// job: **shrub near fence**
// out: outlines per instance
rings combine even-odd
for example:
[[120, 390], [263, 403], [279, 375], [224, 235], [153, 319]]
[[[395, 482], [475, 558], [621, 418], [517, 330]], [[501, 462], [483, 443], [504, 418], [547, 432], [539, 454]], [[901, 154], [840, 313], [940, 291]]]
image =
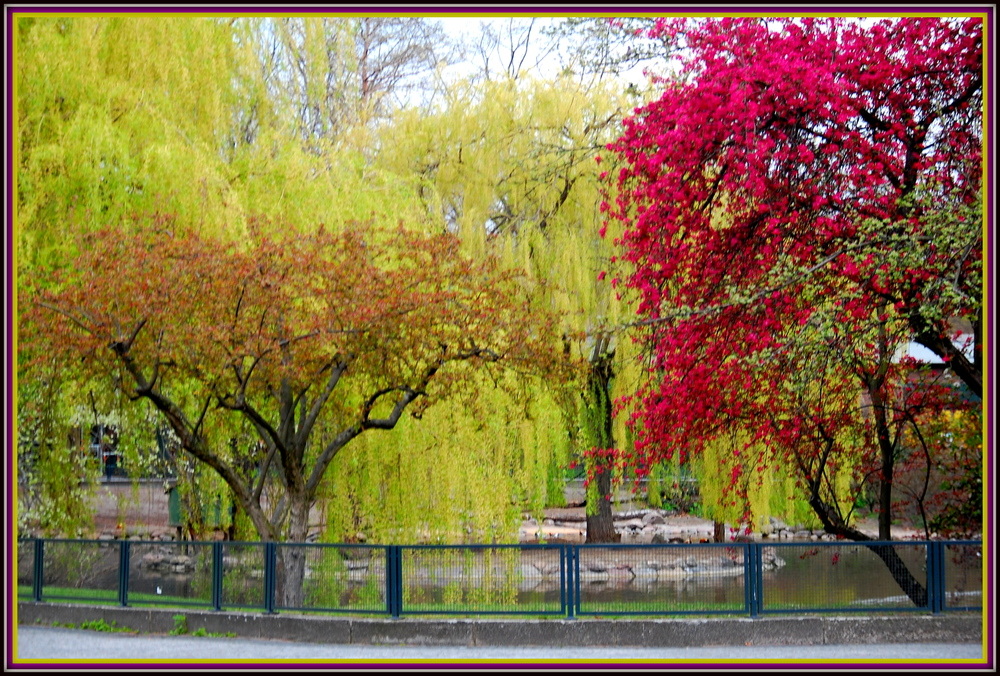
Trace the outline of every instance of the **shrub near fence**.
[[[18, 572], [19, 598], [24, 601], [86, 602], [91, 604], [194, 606], [206, 608], [381, 615], [485, 615], [506, 614], [556, 616], [761, 614], [839, 611], [941, 611], [982, 609], [982, 542], [976, 541], [817, 542], [590, 545], [549, 544], [517, 545], [345, 545], [335, 544], [36, 539], [19, 541]], [[283, 608], [276, 602], [275, 579], [280, 550], [287, 547], [306, 549], [306, 572], [301, 606]], [[927, 603], [918, 606], [904, 593], [872, 547], [892, 547], [914, 578], [927, 590]]]

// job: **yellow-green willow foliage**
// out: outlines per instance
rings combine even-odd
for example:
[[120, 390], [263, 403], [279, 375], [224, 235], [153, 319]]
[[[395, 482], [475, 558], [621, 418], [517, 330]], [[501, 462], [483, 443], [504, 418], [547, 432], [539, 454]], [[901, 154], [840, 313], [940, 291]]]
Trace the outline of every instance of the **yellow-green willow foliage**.
[[[601, 239], [599, 148], [616, 133], [615, 122], [628, 99], [611, 88], [587, 90], [566, 77], [551, 81], [515, 81], [456, 84], [445, 105], [432, 115], [404, 111], [382, 130], [372, 168], [408, 182], [425, 211], [427, 222], [460, 234], [465, 249], [473, 255], [499, 254], [508, 265], [524, 270], [537, 302], [561, 315], [571, 361], [585, 362], [598, 329], [626, 322], [631, 313], [607, 280], [597, 279], [611, 255], [610, 240]], [[515, 387], [497, 387], [484, 377], [472, 396], [457, 406], [444, 401], [391, 433], [369, 437], [336, 461], [325, 504], [329, 538], [365, 536], [368, 540], [503, 541], [516, 537], [518, 515], [562, 503], [566, 464], [591, 442], [580, 422], [586, 388], [583, 378], [579, 383], [520, 383]], [[640, 375], [633, 344], [626, 336], [615, 339], [616, 367], [612, 398], [633, 392]], [[628, 442], [623, 417], [613, 420], [616, 439]]]
[[[749, 436], [746, 432], [739, 432], [706, 445], [703, 451], [690, 461], [691, 472], [697, 478], [703, 516], [733, 526], [749, 526], [756, 530], [767, 523], [770, 516], [778, 518], [790, 524], [801, 524], [813, 529], [822, 527], [808, 503], [792, 458], [780, 456], [758, 444], [746, 447]], [[855, 465], [827, 466], [828, 484], [842, 514], [851, 513]], [[747, 523], [746, 516], [749, 512], [753, 523]]]
[[250, 19], [138, 16], [19, 17], [16, 46], [17, 164], [17, 223], [19, 260], [28, 267], [63, 256], [70, 230], [122, 223], [130, 215], [159, 211], [176, 217], [176, 227], [238, 240], [247, 236], [246, 219], [261, 214], [306, 228], [324, 221], [331, 228], [346, 221], [385, 214], [390, 221], [420, 217], [400, 191], [412, 190], [406, 178], [389, 177], [366, 166], [360, 150], [341, 147], [334, 139], [320, 139], [324, 144], [305, 143], [274, 90], [273, 73], [258, 54], [260, 25]]
[[[513, 80], [456, 83], [444, 102], [434, 114], [403, 113], [382, 133], [377, 165], [418, 178], [420, 197], [430, 214], [443, 218], [448, 228], [462, 237], [463, 244], [471, 253], [496, 252], [530, 276], [540, 303], [560, 314], [571, 346], [568, 358], [584, 363], [589, 358], [596, 335], [604, 328], [619, 326], [633, 318], [633, 312], [612, 286], [613, 271], [603, 280], [599, 274], [609, 268], [614, 232], [601, 239], [602, 166], [597, 159], [603, 146], [617, 134], [617, 120], [636, 102], [619, 86], [611, 83], [584, 85], [568, 76], [548, 80]], [[624, 334], [616, 334], [612, 342], [615, 353], [611, 399], [634, 393], [642, 373], [633, 342]], [[575, 386], [576, 397], [562, 407], [574, 454], [589, 447], [591, 436], [584, 427], [586, 386], [583, 380]], [[618, 444], [631, 443], [623, 414], [613, 420], [613, 435]]]
[[[356, 219], [460, 233], [469, 253], [495, 253], [525, 272], [538, 303], [564, 315], [571, 360], [585, 358], [587, 343], [574, 337], [630, 318], [607, 281], [596, 279], [610, 254], [610, 240], [600, 240], [599, 149], [615, 135], [615, 121], [635, 103], [611, 87], [586, 89], [571, 80], [459, 83], [451, 90], [445, 106], [433, 114], [402, 112], [377, 129], [370, 121], [305, 138], [282, 92], [263, 20], [197, 17], [85, 16], [19, 18], [16, 43], [17, 245], [21, 274], [65, 260], [73, 231], [93, 229], [155, 211], [173, 215], [176, 228], [238, 241], [250, 237], [249, 219], [262, 215], [279, 228], [347, 227]], [[563, 468], [577, 451], [577, 404], [564, 390], [574, 384], [522, 382], [511, 374], [498, 383], [481, 376], [465, 399], [441, 402], [389, 433], [365, 435], [335, 460], [318, 508], [330, 525], [327, 538], [364, 536], [372, 540], [503, 541], [516, 537], [518, 515], [561, 501]], [[625, 390], [638, 379], [630, 340], [618, 340], [616, 386]], [[184, 489], [192, 499], [212, 493], [200, 506], [226, 498], [210, 473]], [[206, 429], [215, 444], [252, 442], [247, 429]], [[148, 427], [134, 447], [147, 448], [153, 435]], [[65, 401], [67, 407], [79, 406], [80, 389]], [[122, 425], [137, 429], [142, 421], [122, 419]], [[307, 63], [321, 52], [304, 50]], [[116, 405], [105, 401], [104, 416]]]
[[[791, 419], [799, 430], [797, 442], [769, 448], [759, 443], [746, 447], [753, 431], [750, 427], [734, 423], [729, 437], [712, 444], [692, 462], [704, 508], [714, 520], [754, 526], [763, 525], [770, 516], [816, 528], [822, 527], [808, 502], [811, 491], [807, 481], [818, 478], [819, 497], [849, 524], [855, 517], [855, 500], [861, 498], [866, 450], [872, 448], [861, 403], [861, 394], [852, 375], [844, 370], [820, 367], [811, 371], [800, 369], [780, 387], [780, 396], [788, 402]], [[822, 327], [810, 325], [798, 328], [782, 350], [783, 367], [813, 360], [815, 364], [828, 363], [823, 355], [817, 355], [815, 345], [825, 343], [805, 340], [809, 333], [823, 331]], [[838, 421], [836, 425], [825, 424], [830, 417]], [[746, 524], [748, 512], [754, 523]]]
[[182, 223], [220, 233], [240, 224], [231, 211], [233, 189], [220, 153], [232, 113], [230, 80], [234, 76], [229, 28], [219, 20], [204, 18], [156, 17], [42, 16], [18, 18], [15, 48], [17, 206], [18, 252], [22, 265], [48, 264], [63, 254], [70, 228], [90, 228], [122, 221], [128, 214], [159, 209], [176, 214]]
[[[248, 237], [248, 219], [264, 214], [279, 228], [350, 227], [351, 220], [375, 218], [393, 227], [401, 219], [423, 228], [424, 210], [407, 208], [419, 204], [405, 179], [367, 167], [357, 151], [312, 153], [281, 118], [281, 107], [270, 100], [266, 72], [253, 48], [251, 21], [198, 17], [49, 15], [16, 19], [16, 201], [15, 224], [19, 287], [37, 282], [36, 271], [62, 265], [71, 256], [76, 234], [110, 225], [127, 228], [131, 217], [160, 212], [173, 216], [171, 227], [238, 241]], [[113, 416], [123, 431], [121, 440], [130, 472], [140, 469], [154, 444], [152, 422], [137, 418], [137, 408], [111, 401], [99, 391], [91, 402], [91, 387], [54, 382], [44, 389], [30, 385], [41, 378], [69, 381], [72, 374], [24, 374], [29, 387], [19, 388], [19, 407], [41, 407], [53, 411], [94, 409], [94, 416]], [[74, 422], [64, 415], [51, 420], [49, 438], [64, 439]], [[211, 430], [217, 444], [248, 437], [242, 430]], [[215, 475], [203, 472], [193, 498], [205, 495]], [[53, 476], [44, 481], [77, 482], [82, 474]], [[42, 469], [70, 465], [41, 463], [33, 475], [39, 482]], [[35, 401], [42, 391], [55, 393], [53, 397]]]
[[[57, 391], [63, 384], [51, 379], [19, 384], [17, 418], [17, 524], [19, 536], [28, 537], [39, 532], [47, 535], [90, 534], [93, 524], [93, 482], [80, 479], [95, 479], [99, 471], [96, 460], [81, 448], [83, 442], [67, 443], [73, 415], [80, 412], [68, 410], [66, 399]], [[89, 432], [89, 424], [84, 428]]]
[[369, 542], [488, 542], [503, 543], [516, 541], [522, 511], [538, 511], [558, 498], [552, 492], [562, 492], [561, 482], [553, 486], [551, 478], [569, 459], [569, 441], [561, 408], [544, 389], [537, 386], [531, 397], [517, 394], [516, 376], [507, 374], [500, 388], [483, 379], [474, 396], [461, 403], [443, 401], [426, 410], [419, 421], [405, 417], [392, 432], [366, 435], [335, 459], [322, 492], [327, 541], [364, 539]]

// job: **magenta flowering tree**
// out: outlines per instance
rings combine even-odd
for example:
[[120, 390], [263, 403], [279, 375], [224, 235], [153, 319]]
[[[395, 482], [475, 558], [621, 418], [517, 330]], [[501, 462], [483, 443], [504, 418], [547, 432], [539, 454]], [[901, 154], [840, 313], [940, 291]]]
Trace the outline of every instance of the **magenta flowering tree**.
[[[693, 453], [739, 429], [749, 441], [738, 447], [729, 479], [733, 503], [742, 500], [751, 520], [746, 480], [767, 463], [780, 463], [794, 473], [826, 531], [852, 540], [871, 540], [852, 524], [853, 506], [864, 489], [877, 492], [880, 539], [890, 539], [893, 473], [904, 448], [902, 430], [920, 417], [914, 407], [960, 406], [931, 396], [900, 396], [921, 383], [906, 383], [910, 368], [894, 356], [912, 338], [941, 357], [975, 396], [983, 396], [978, 340], [971, 355], [954, 344], [956, 319], [980, 332], [982, 290], [982, 21], [975, 18], [906, 18], [863, 23], [841, 19], [730, 18], [715, 20], [658, 20], [651, 35], [674, 47], [681, 64], [677, 80], [663, 80], [664, 93], [625, 121], [623, 136], [610, 147], [623, 167], [612, 179], [617, 197], [604, 207], [609, 220], [621, 221], [619, 282], [638, 296], [640, 339], [650, 348], [650, 379], [633, 420], [639, 442], [629, 461], [639, 474], [675, 452]], [[927, 599], [923, 587], [901, 567], [889, 547], [874, 548], [892, 569], [903, 589], [920, 605]]]

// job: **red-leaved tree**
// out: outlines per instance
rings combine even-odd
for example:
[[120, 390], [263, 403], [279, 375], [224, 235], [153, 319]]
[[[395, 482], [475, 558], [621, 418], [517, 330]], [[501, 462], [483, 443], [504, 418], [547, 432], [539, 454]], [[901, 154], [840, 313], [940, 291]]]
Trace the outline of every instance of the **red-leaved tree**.
[[[387, 232], [360, 224], [339, 233], [323, 231], [267, 237], [274, 228], [254, 228], [249, 243], [232, 244], [172, 231], [171, 219], [157, 218], [150, 227], [110, 229], [82, 236], [78, 255], [59, 276], [21, 297], [20, 343], [26, 355], [40, 363], [59, 362], [73, 377], [116, 388], [133, 400], [151, 402], [190, 457], [217, 472], [264, 541], [306, 541], [309, 512], [330, 462], [361, 434], [394, 428], [404, 411], [418, 415], [427, 405], [469, 385], [469, 369], [502, 367], [552, 375], [560, 363], [551, 317], [536, 310], [513, 273], [503, 270], [494, 259], [471, 260], [459, 254], [453, 235], [424, 235], [400, 229]], [[283, 548], [278, 589], [280, 604], [301, 607], [304, 560], [301, 548]], [[236, 455], [225, 433], [242, 425], [255, 430], [260, 442]]]
[[[936, 352], [975, 396], [982, 397], [982, 372], [979, 362], [982, 286], [982, 20], [938, 18], [880, 20], [727, 18], [716, 20], [659, 20], [652, 34], [676, 48], [681, 65], [676, 80], [663, 80], [664, 93], [625, 121], [624, 134], [610, 147], [623, 167], [612, 179], [617, 197], [604, 205], [608, 218], [622, 222], [619, 282], [638, 296], [640, 339], [650, 348], [650, 384], [637, 395], [641, 404], [633, 420], [639, 441], [630, 462], [640, 473], [675, 452], [692, 453], [739, 430], [750, 438], [732, 467], [732, 501], [746, 503], [745, 480], [757, 467], [778, 462], [796, 475], [825, 531], [854, 540], [871, 540], [852, 524], [854, 497], [872, 483], [878, 495], [879, 539], [890, 539], [894, 467], [905, 450], [902, 432], [920, 418], [912, 406], [929, 407], [927, 397], [913, 397], [911, 369], [895, 355], [911, 339]], [[887, 547], [874, 547], [918, 606], [926, 600], [925, 590]], [[954, 344], [956, 319], [975, 339], [974, 352]]]

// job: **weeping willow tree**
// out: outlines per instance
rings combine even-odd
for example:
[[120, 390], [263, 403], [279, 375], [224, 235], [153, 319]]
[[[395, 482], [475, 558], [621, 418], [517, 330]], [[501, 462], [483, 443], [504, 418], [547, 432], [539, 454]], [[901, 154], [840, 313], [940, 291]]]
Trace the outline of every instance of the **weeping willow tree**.
[[[233, 54], [228, 29], [222, 22], [208, 19], [163, 20], [158, 17], [46, 16], [15, 19], [15, 257], [19, 292], [33, 288], [44, 272], [65, 266], [75, 253], [76, 234], [114, 222], [129, 228], [130, 214], [164, 208], [174, 212], [186, 228], [201, 229], [224, 237], [239, 236], [240, 222], [231, 209], [233, 191], [218, 150], [234, 104], [228, 82]], [[141, 475], [151, 462], [153, 428], [139, 411], [123, 406], [113, 393], [80, 382], [66, 369], [28, 372], [22, 369], [32, 357], [32, 346], [21, 344], [18, 350], [18, 398], [20, 499], [19, 524], [51, 534], [89, 532], [93, 525], [90, 508], [94, 482], [100, 463], [88, 458], [89, 432], [93, 425], [129, 431], [121, 437], [119, 451], [126, 456], [131, 470]]]
[[168, 207], [185, 226], [220, 234], [242, 235], [229, 174], [219, 152], [236, 103], [232, 97], [233, 49], [225, 23], [205, 18], [117, 17], [18, 17], [16, 39], [17, 254], [22, 274], [34, 266], [53, 266], [67, 257], [71, 231], [98, 227], [103, 223], [122, 221], [132, 213]]
[[[516, 78], [456, 82], [445, 94], [443, 102], [431, 115], [415, 111], [401, 113], [383, 133], [377, 165], [415, 178], [418, 194], [428, 212], [444, 219], [448, 229], [460, 235], [464, 247], [474, 254], [497, 252], [525, 271], [538, 286], [538, 302], [560, 314], [567, 343], [565, 357], [582, 366], [583, 374], [571, 399], [551, 399], [550, 407], [561, 401], [562, 428], [571, 458], [607, 467], [588, 488], [588, 539], [602, 541], [614, 540], [611, 506], [612, 483], [620, 481], [606, 455], [588, 452], [630, 443], [622, 417], [613, 416], [613, 402], [633, 389], [641, 373], [631, 340], [619, 338], [611, 329], [628, 321], [632, 311], [602, 272], [609, 267], [609, 240], [601, 239], [601, 149], [614, 135], [622, 111], [636, 102], [634, 96], [612, 82], [584, 82], [568, 74], [548, 80]], [[556, 467], [553, 460], [541, 464]]]
[[[300, 118], [319, 104], [308, 97], [294, 95], [276, 73], [290, 70], [294, 64], [261, 51], [265, 25], [260, 20], [147, 16], [97, 17], [19, 17], [16, 43], [18, 260], [24, 271], [36, 265], [52, 265], [66, 257], [70, 231], [123, 222], [129, 214], [162, 211], [172, 214], [178, 227], [234, 240], [247, 239], [246, 219], [260, 214], [296, 223], [337, 223], [385, 210], [389, 202], [400, 219], [417, 215], [406, 207], [412, 201], [393, 192], [402, 184], [395, 178], [390, 186], [367, 166], [359, 146], [343, 143], [351, 126], [307, 133]], [[358, 84], [335, 82], [326, 98], [351, 98]], [[323, 110], [327, 119], [345, 112], [337, 107]], [[341, 33], [351, 27], [333, 22]]]
[[[820, 524], [808, 503], [801, 495], [801, 489], [793, 470], [771, 456], [765, 448], [746, 444], [751, 436], [744, 432], [735, 432], [729, 438], [711, 443], [690, 463], [692, 474], [697, 480], [702, 515], [720, 525], [729, 524], [730, 532], [724, 534], [720, 541], [748, 531], [765, 532], [771, 516], [790, 524], [799, 524], [809, 528], [821, 528]], [[832, 481], [840, 508], [849, 510], [851, 506], [850, 494], [855, 474], [853, 467], [840, 467], [833, 470], [835, 474]]]
[[[320, 222], [331, 232], [346, 228], [353, 218], [394, 226], [398, 220], [430, 233], [450, 229], [445, 215], [427, 207], [425, 177], [370, 161], [373, 147], [358, 141], [359, 125], [370, 139], [371, 117], [331, 131], [310, 134], [288, 111], [296, 99], [268, 51], [257, 50], [267, 36], [260, 21], [241, 19], [134, 17], [19, 18], [16, 52], [18, 67], [17, 165], [18, 169], [17, 236], [19, 280], [28, 289], [36, 271], [60, 267], [73, 257], [78, 234], [108, 226], [132, 228], [132, 214], [169, 213], [170, 229], [248, 245], [278, 232], [266, 223], [307, 233]], [[360, 531], [368, 537], [431, 538], [479, 537], [498, 541], [514, 536], [516, 519], [522, 509], [541, 509], [558, 491], [551, 477], [565, 465], [570, 452], [562, 395], [528, 380], [506, 375], [502, 382], [483, 377], [475, 384], [480, 394], [458, 411], [429, 409], [394, 432], [386, 432], [337, 459], [327, 497], [331, 539]], [[64, 427], [46, 435], [54, 450], [73, 418], [59, 413], [79, 406], [88, 389], [73, 385], [72, 373], [52, 381], [37, 372], [20, 374], [20, 383], [50, 386], [19, 389], [21, 410], [49, 410], [49, 423]], [[190, 463], [181, 462], [182, 489], [192, 512], [203, 512], [218, 499], [229, 500], [216, 476], [193, 473]], [[128, 459], [136, 467], [138, 449], [154, 447], [158, 431], [136, 414], [116, 419], [135, 450]], [[236, 424], [219, 422], [202, 432], [216, 444], [251, 444], [254, 436]], [[51, 485], [76, 484], [82, 473], [63, 463], [65, 477], [46, 474]], [[104, 418], [117, 411], [111, 392], [97, 393]], [[247, 534], [245, 515], [237, 514], [237, 525]], [[58, 399], [40, 399], [42, 390], [59, 394]], [[247, 225], [252, 218], [263, 225], [252, 231]], [[363, 528], [341, 527], [349, 518]], [[357, 38], [357, 23], [344, 29]], [[67, 512], [79, 524], [87, 516]], [[540, 290], [542, 279], [527, 284]], [[505, 256], [513, 264], [514, 247]], [[347, 85], [337, 95], [351, 95]]]
[[515, 376], [507, 375], [499, 388], [481, 387], [476, 399], [460, 407], [434, 407], [425, 412], [419, 421], [407, 418], [393, 433], [370, 437], [335, 464], [324, 503], [328, 539], [371, 542], [492, 543], [516, 542], [518, 526], [523, 509], [540, 509], [553, 499], [553, 491], [562, 489], [548, 479], [570, 456], [561, 407], [543, 395], [513, 394]]
[[[170, 213], [172, 229], [233, 241], [249, 241], [248, 219], [261, 214], [311, 226], [325, 219], [340, 226], [353, 218], [366, 218], [393, 202], [396, 216], [419, 222], [423, 212], [407, 211], [409, 199], [402, 181], [373, 176], [355, 151], [318, 157], [281, 121], [282, 109], [268, 94], [257, 55], [250, 53], [252, 25], [230, 19], [139, 16], [99, 17], [51, 16], [16, 19], [16, 192], [15, 243], [19, 291], [32, 291], [45, 272], [65, 266], [74, 256], [79, 234], [111, 225], [127, 230], [146, 213]], [[126, 407], [111, 393], [78, 381], [71, 372], [51, 369], [45, 373], [20, 371], [18, 380], [19, 464], [25, 498], [21, 521], [52, 533], [75, 533], [89, 521], [89, 497], [96, 468], [84, 461], [86, 441], [67, 442], [75, 429], [110, 424], [123, 431], [120, 448], [130, 473], [143, 474], [160, 430], [139, 409]], [[180, 487], [196, 523], [201, 501], [222, 490], [212, 475], [188, 473]], [[229, 439], [246, 439], [245, 429], [217, 429], [216, 434]], [[32, 359], [32, 345], [19, 345], [19, 368]], [[65, 495], [72, 499], [50, 500], [49, 495]]]

